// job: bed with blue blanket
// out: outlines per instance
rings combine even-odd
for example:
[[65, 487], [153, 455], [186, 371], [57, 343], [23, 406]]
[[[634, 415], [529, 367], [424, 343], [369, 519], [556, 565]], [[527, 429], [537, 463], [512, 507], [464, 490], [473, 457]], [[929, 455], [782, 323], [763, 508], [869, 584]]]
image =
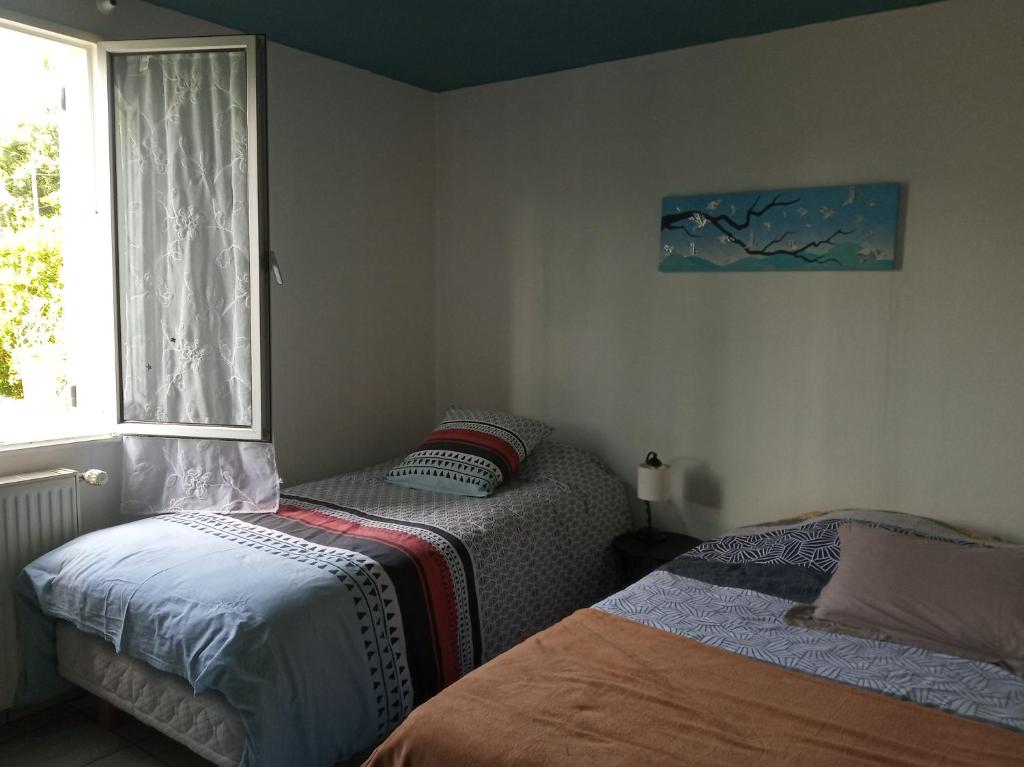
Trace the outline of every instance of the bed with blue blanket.
[[[23, 654], [23, 704], [58, 694], [66, 685], [60, 669], [74, 670], [74, 658], [59, 658], [58, 646], [88, 648], [99, 644], [149, 684], [177, 685], [197, 700], [215, 700], [241, 734], [234, 754], [194, 748], [219, 764], [333, 766], [378, 744], [413, 708], [488, 659], [574, 610], [611, 592], [619, 572], [610, 542], [630, 525], [623, 485], [591, 455], [556, 442], [545, 442], [523, 464], [519, 478], [486, 499], [410, 490], [383, 481], [391, 463], [285, 490], [277, 514], [166, 513], [82, 536], [30, 563], [17, 581], [19, 629]], [[64, 673], [124, 708], [113, 689]]]
[[615, 594], [543, 631], [460, 681], [416, 711], [372, 754], [368, 767], [456, 767], [559, 763], [599, 765], [803, 764], [1024, 765], [1024, 678], [1001, 666], [894, 642], [810, 629], [786, 622], [786, 614], [797, 605], [814, 602], [838, 568], [840, 525], [860, 525], [969, 546], [1001, 547], [928, 519], [889, 512], [847, 510], [802, 519], [745, 528], [703, 544]]

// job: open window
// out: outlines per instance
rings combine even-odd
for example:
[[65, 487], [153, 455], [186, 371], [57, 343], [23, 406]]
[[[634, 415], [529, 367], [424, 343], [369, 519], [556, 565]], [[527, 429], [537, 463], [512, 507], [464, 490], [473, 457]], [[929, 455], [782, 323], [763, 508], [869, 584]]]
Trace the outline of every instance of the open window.
[[104, 199], [97, 189], [97, 178], [107, 176], [107, 168], [96, 164], [92, 79], [95, 44], [0, 18], [0, 232], [0, 447], [113, 431], [113, 341], [109, 233]]
[[114, 247], [119, 430], [124, 433], [256, 440], [269, 438], [268, 263], [265, 160], [264, 46], [262, 38], [251, 36], [220, 37], [99, 43], [98, 74], [104, 84], [111, 173], [112, 236]]
[[0, 18], [0, 58], [6, 67], [0, 91], [4, 106], [0, 121], [0, 447], [113, 432], [151, 435], [261, 440], [270, 438], [269, 389], [268, 254], [265, 129], [265, 43], [261, 36], [236, 36], [109, 42], [97, 42], [39, 28], [24, 21]]

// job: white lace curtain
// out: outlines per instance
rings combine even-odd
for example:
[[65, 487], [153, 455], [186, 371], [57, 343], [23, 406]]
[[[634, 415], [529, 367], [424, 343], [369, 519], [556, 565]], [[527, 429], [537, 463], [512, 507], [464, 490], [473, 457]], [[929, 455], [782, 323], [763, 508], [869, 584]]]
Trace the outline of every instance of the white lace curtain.
[[219, 440], [175, 439], [127, 436], [124, 440], [124, 455], [122, 497], [122, 514], [143, 515], [187, 511], [231, 513], [276, 512], [279, 501], [279, 485], [274, 448], [271, 443]]
[[245, 52], [227, 50], [162, 54], [122, 54], [111, 57], [114, 103], [113, 116], [121, 340], [123, 419], [129, 421], [248, 426], [252, 423], [251, 323], [249, 289], [250, 269]]

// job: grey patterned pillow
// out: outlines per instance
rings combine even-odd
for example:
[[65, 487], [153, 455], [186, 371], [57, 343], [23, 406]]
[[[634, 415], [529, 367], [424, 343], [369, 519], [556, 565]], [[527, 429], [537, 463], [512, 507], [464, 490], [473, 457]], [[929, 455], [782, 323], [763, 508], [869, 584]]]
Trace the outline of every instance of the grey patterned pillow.
[[553, 431], [542, 422], [502, 412], [450, 408], [441, 423], [424, 441], [419, 448], [390, 470], [386, 476], [387, 481], [409, 488], [472, 496], [489, 496], [504, 481], [517, 475], [520, 465], [534, 448]]

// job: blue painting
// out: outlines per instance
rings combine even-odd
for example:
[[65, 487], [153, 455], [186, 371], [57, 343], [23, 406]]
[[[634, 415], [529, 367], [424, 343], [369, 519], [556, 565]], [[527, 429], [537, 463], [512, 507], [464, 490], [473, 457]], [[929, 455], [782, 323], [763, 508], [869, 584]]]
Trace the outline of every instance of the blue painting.
[[659, 272], [819, 270], [891, 270], [897, 267], [896, 250], [901, 186], [895, 182], [740, 193], [710, 194], [663, 198]]

